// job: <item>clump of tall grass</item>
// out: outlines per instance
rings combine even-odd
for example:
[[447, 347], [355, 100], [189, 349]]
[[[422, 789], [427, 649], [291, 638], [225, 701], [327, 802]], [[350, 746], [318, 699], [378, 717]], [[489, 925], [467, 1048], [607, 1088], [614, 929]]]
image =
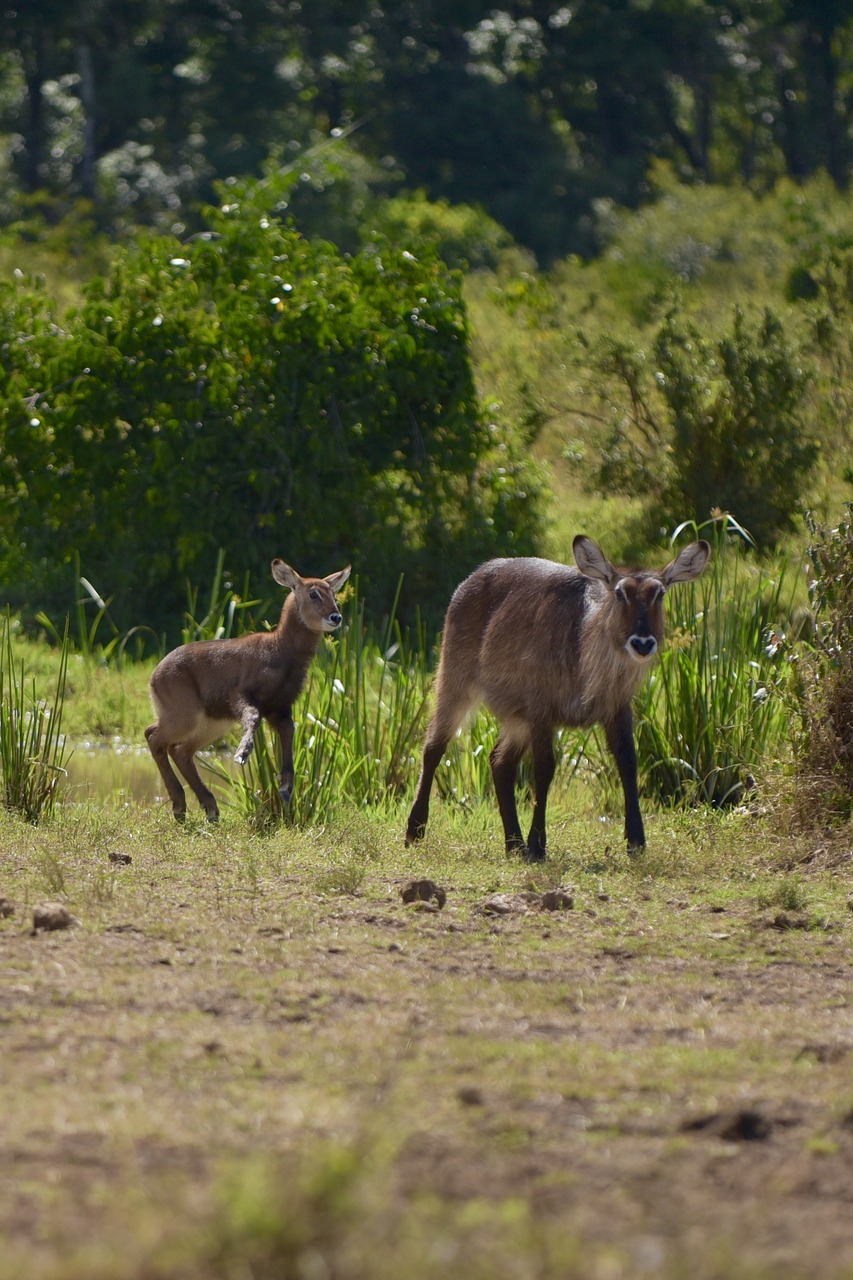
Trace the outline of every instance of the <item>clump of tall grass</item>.
[[57, 787], [69, 755], [61, 730], [69, 647], [67, 626], [62, 640], [56, 686], [52, 700], [39, 697], [34, 679], [27, 680], [23, 661], [17, 670], [13, 652], [11, 618], [7, 612], [0, 637], [0, 765], [2, 772], [0, 795], [4, 807], [20, 813], [27, 821], [34, 822], [51, 814], [56, 798]]
[[[120, 665], [126, 654], [130, 641], [134, 640], [135, 657], [142, 658], [146, 637], [152, 637], [159, 649], [163, 649], [163, 642], [149, 626], [137, 625], [124, 632], [120, 632], [109, 611], [113, 596], [105, 600], [89, 579], [81, 574], [80, 555], [74, 554], [74, 580], [75, 597], [71, 614], [73, 621], [73, 638], [70, 619], [66, 619], [65, 632], [74, 643], [75, 650], [84, 660], [106, 665], [112, 662]], [[44, 611], [39, 611], [34, 618], [42, 626], [50, 639], [60, 647], [63, 642], [63, 634]], [[82, 594], [77, 594], [78, 585], [82, 590]], [[104, 628], [108, 634], [104, 639]]]
[[713, 525], [714, 554], [708, 571], [695, 582], [680, 584], [668, 603], [669, 641], [653, 674], [635, 700], [637, 750], [641, 785], [645, 794], [665, 802], [709, 803], [719, 807], [739, 802], [753, 786], [756, 772], [785, 753], [789, 734], [788, 694], [790, 677], [789, 648], [782, 630], [782, 619], [792, 616], [796, 583], [784, 564], [770, 571], [749, 557], [740, 538], [733, 542], [729, 534], [730, 520]]
[[199, 589], [191, 584], [187, 585], [188, 603], [184, 624], [181, 630], [181, 642], [186, 643], [201, 640], [228, 638], [254, 630], [255, 626], [251, 611], [262, 602], [258, 599], [250, 599], [249, 584], [247, 574], [242, 595], [235, 592], [225, 578], [225, 550], [220, 547], [210, 589], [206, 611], [201, 617], [197, 616], [199, 605]]
[[814, 618], [813, 640], [798, 668], [795, 688], [800, 724], [797, 740], [794, 810], [806, 823], [844, 821], [853, 815], [853, 503], [847, 503], [846, 516], [835, 529], [825, 530], [809, 519], [811, 539], [808, 556], [813, 572], [809, 590]]

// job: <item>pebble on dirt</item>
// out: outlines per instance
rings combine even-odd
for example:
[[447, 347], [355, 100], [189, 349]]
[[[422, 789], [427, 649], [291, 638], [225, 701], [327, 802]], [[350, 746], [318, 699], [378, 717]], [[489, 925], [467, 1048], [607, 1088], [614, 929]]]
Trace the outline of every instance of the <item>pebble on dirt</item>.
[[65, 905], [57, 903], [46, 903], [35, 907], [33, 911], [33, 932], [41, 930], [50, 931], [66, 929], [77, 923]]
[[401, 897], [404, 903], [426, 902], [430, 903], [434, 900], [437, 904], [439, 909], [443, 909], [447, 898], [446, 891], [430, 879], [421, 879], [408, 882], [400, 891]]
[[563, 889], [555, 889], [543, 893], [541, 899], [541, 904], [542, 909], [551, 911], [566, 910], [572, 910], [574, 907], [574, 898], [572, 893]]
[[505, 915], [518, 912], [523, 913], [531, 909], [554, 911], [570, 910], [574, 909], [574, 897], [571, 892], [563, 889], [555, 889], [541, 894], [533, 892], [513, 894], [498, 893], [494, 895], [483, 904], [482, 911], [490, 915]]
[[760, 1111], [748, 1108], [742, 1108], [729, 1111], [719, 1112], [685, 1121], [681, 1127], [684, 1132], [703, 1132], [728, 1142], [763, 1141], [770, 1137], [773, 1127], [771, 1119]]

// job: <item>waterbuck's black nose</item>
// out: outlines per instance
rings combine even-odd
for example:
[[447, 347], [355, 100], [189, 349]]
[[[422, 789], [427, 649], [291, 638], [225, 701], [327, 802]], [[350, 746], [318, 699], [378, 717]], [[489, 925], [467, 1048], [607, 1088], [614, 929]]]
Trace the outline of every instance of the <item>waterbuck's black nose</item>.
[[657, 642], [653, 636], [642, 636], [634, 634], [630, 637], [629, 644], [630, 646], [638, 656], [645, 657], [650, 656], [655, 650], [657, 646]]
[[342, 621], [342, 615], [336, 612], [329, 615], [329, 620], [333, 625], [337, 627]]

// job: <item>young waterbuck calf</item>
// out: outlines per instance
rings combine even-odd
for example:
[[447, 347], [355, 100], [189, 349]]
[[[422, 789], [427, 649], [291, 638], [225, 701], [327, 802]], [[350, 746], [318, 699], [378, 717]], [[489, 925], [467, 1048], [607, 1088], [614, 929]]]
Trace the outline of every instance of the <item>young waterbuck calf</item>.
[[280, 735], [282, 760], [280, 792], [285, 804], [290, 800], [294, 783], [292, 709], [323, 634], [337, 630], [342, 620], [334, 597], [350, 576], [351, 566], [325, 578], [302, 578], [281, 559], [272, 560], [272, 574], [276, 582], [289, 589], [276, 629], [235, 638], [193, 642], [181, 646], [164, 657], [151, 676], [150, 691], [158, 721], [147, 728], [144, 735], [164, 781], [176, 819], [183, 820], [186, 810], [185, 792], [169, 762], [170, 755], [212, 822], [220, 817], [216, 800], [199, 775], [193, 754], [224, 734], [237, 721], [244, 733], [234, 758], [242, 766], [252, 752], [254, 734], [262, 717]]
[[[639, 806], [631, 701], [664, 637], [663, 595], [672, 584], [700, 576], [711, 553], [707, 541], [690, 543], [669, 565], [658, 571], [617, 569], [590, 538], [579, 536], [572, 542], [576, 568], [536, 558], [500, 559], [483, 564], [455, 590], [447, 612], [437, 675], [435, 709], [426, 736], [422, 769], [406, 832], [407, 845], [423, 836], [427, 824], [432, 781], [447, 746], [468, 713], [483, 700], [500, 722], [500, 734], [489, 759], [508, 852], [518, 852], [531, 862], [545, 858], [547, 793], [555, 771], [553, 736], [558, 726], [587, 727], [601, 722], [618, 767], [625, 795], [625, 834], [630, 851], [645, 846], [645, 834]], [[528, 748], [532, 754], [534, 805], [532, 823], [525, 846], [516, 809], [515, 786], [519, 762]]]

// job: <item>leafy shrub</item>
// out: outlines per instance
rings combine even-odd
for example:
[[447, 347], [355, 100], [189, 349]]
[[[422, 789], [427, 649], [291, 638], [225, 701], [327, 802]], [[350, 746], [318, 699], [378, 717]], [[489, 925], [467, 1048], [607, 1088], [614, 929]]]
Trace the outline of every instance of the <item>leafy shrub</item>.
[[531, 551], [540, 524], [537, 473], [517, 440], [486, 418], [475, 393], [459, 282], [436, 256], [417, 256], [379, 241], [347, 260], [325, 242], [309, 243], [269, 213], [264, 187], [234, 184], [223, 207], [210, 211], [210, 232], [185, 245], [157, 236], [117, 255], [110, 273], [90, 284], [83, 306], [60, 324], [39, 298], [9, 298], [0, 318], [3, 360], [0, 485], [16, 499], [4, 512], [6, 579], [13, 604], [37, 603], [54, 615], [65, 596], [69, 562], [78, 554], [83, 571], [112, 595], [112, 614], [121, 630], [138, 621], [174, 632], [186, 580], [210, 580], [220, 546], [226, 548], [226, 577], [265, 581], [271, 556], [280, 554], [302, 572], [325, 572], [338, 563], [354, 562], [373, 606], [387, 611], [401, 573], [407, 574], [403, 613], [413, 618], [417, 606], [436, 623], [457, 580], [488, 554]]
[[468, 205], [451, 205], [445, 200], [430, 201], [422, 191], [408, 196], [398, 196], [383, 203], [377, 210], [370, 224], [401, 248], [410, 248], [425, 241], [433, 244], [442, 259], [452, 268], [496, 268], [514, 244], [510, 233], [482, 210]]
[[796, 687], [801, 720], [797, 754], [795, 808], [808, 823], [845, 819], [853, 815], [853, 504], [847, 504], [846, 517], [835, 529], [825, 530], [809, 519], [811, 542], [808, 554], [814, 573], [810, 589], [814, 618], [814, 643], [801, 664]]
[[808, 377], [779, 320], [769, 311], [754, 325], [736, 307], [731, 332], [711, 341], [674, 308], [655, 333], [649, 354], [621, 339], [604, 338], [596, 351], [598, 368], [618, 390], [613, 395], [611, 432], [603, 450], [598, 479], [605, 489], [649, 494], [657, 523], [672, 522], [678, 512], [689, 511], [693, 520], [702, 521], [713, 508], [735, 513], [759, 545], [772, 547], [782, 532], [793, 527], [805, 481], [819, 452], [805, 429], [803, 403]]

